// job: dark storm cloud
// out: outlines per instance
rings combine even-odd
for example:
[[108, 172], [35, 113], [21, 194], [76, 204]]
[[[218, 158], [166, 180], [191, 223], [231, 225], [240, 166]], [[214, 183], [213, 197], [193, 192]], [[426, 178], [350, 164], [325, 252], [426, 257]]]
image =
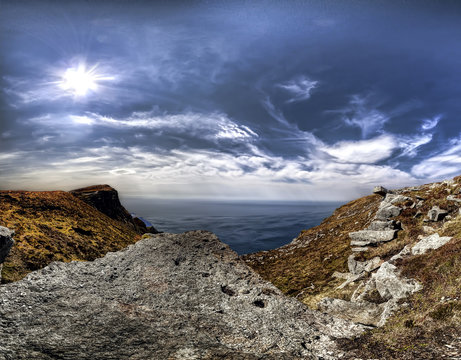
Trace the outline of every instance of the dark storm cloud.
[[[2, 95], [0, 99], [0, 165], [3, 187], [60, 186], [72, 174], [71, 186], [84, 182], [110, 182], [135, 192], [162, 191], [170, 195], [202, 194], [212, 188], [217, 193], [245, 197], [300, 198], [299, 192], [315, 191], [320, 198], [354, 197], [376, 182], [399, 185], [455, 174], [461, 170], [458, 152], [461, 126], [457, 120], [461, 107], [459, 100], [461, 53], [458, 41], [461, 36], [461, 8], [457, 2], [419, 1], [366, 2], [362, 1], [251, 2], [204, 2], [92, 1], [2, 1], [0, 5], [0, 62]], [[93, 67], [94, 88], [79, 90], [62, 81], [69, 68], [80, 76]], [[77, 73], [83, 63], [85, 71]]]

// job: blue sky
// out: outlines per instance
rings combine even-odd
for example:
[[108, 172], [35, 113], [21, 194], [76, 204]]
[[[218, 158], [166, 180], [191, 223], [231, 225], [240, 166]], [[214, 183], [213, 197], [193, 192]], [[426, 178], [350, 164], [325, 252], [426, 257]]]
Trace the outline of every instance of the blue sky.
[[98, 183], [109, 183], [125, 194], [158, 197], [191, 198], [298, 200], [345, 200], [369, 193], [374, 184], [397, 187], [439, 180], [461, 174], [461, 44], [461, 4], [456, 1], [186, 1], [15, 1], [0, 1], [0, 187], [4, 189], [68, 189]]

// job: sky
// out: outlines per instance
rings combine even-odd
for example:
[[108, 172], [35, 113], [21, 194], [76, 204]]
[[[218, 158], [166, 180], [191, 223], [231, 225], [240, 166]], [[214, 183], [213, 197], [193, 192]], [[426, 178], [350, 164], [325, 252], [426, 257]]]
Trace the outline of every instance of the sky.
[[150, 197], [264, 200], [346, 201], [370, 193], [375, 185], [397, 188], [450, 178], [461, 174], [461, 1], [400, 0], [244, 1], [44, 1], [0, 0], [0, 189], [67, 190], [93, 184], [111, 184], [123, 194]]

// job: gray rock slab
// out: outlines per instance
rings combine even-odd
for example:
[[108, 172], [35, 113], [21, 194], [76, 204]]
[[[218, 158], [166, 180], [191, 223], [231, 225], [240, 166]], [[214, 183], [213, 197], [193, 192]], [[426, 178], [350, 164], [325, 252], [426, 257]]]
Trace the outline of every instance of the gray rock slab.
[[351, 246], [364, 246], [386, 242], [393, 240], [396, 236], [397, 230], [373, 231], [375, 230], [360, 230], [362, 231], [352, 232], [348, 234], [351, 239]]
[[32, 273], [20, 281], [0, 286], [0, 359], [94, 359], [103, 360], [108, 359], [250, 359], [336, 359], [339, 355], [331, 337], [355, 336], [363, 327], [309, 309], [295, 299], [284, 296], [278, 289], [255, 273], [227, 246], [211, 233], [202, 230], [180, 234], [161, 234], [146, 238], [120, 252], [109, 254], [92, 262], [53, 263], [43, 269]]
[[433, 234], [423, 238], [411, 248], [411, 255], [418, 255], [423, 254], [430, 250], [434, 250], [439, 248], [449, 242], [453, 237], [440, 237], [438, 233]]
[[382, 201], [384, 202], [381, 202], [377, 211], [375, 215], [375, 219], [377, 220], [384, 221], [388, 221], [390, 218], [398, 216], [401, 212], [402, 210], [401, 208], [396, 206], [391, 203]]
[[350, 251], [355, 252], [364, 252], [368, 251], [368, 247], [354, 247], [350, 249], [352, 250]]
[[411, 198], [398, 194], [394, 194], [388, 193], [383, 201], [383, 202], [393, 204], [400, 202], [405, 202], [403, 201], [411, 200]]
[[373, 274], [371, 279], [367, 284], [368, 290], [376, 289], [382, 298], [388, 300], [393, 299], [398, 300], [406, 297], [417, 291], [422, 290], [422, 285], [412, 279], [408, 279], [400, 276], [400, 272], [395, 265], [385, 262], [380, 267], [377, 272]]
[[390, 221], [374, 220], [367, 228], [367, 230], [381, 231], [386, 230], [392, 230], [396, 229], [396, 225], [395, 221], [391, 220]]
[[388, 192], [388, 190], [382, 186], [375, 186], [373, 190], [373, 193], [376, 194], [383, 196], [385, 196]]

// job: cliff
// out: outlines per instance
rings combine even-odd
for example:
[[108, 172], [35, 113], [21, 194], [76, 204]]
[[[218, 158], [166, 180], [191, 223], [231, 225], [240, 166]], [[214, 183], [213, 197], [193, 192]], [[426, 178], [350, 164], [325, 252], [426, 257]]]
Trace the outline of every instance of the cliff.
[[170, 234], [148, 235], [142, 240], [117, 253], [111, 253], [92, 262], [53, 263], [44, 269], [31, 273], [24, 280], [0, 286], [0, 359], [243, 359], [335, 359], [342, 354], [333, 341], [335, 337], [356, 335], [362, 327], [308, 309], [296, 300], [285, 296], [275, 287], [255, 274], [236, 254], [209, 232], [195, 231], [177, 235]]
[[[19, 280], [30, 272], [44, 267], [53, 261], [93, 260], [104, 255], [108, 252], [119, 250], [135, 242], [141, 237], [140, 233], [147, 232], [135, 226], [129, 214], [120, 203], [116, 191], [109, 187], [105, 186], [74, 192], [55, 191], [45, 192], [21, 191], [0, 191], [0, 211], [1, 225], [15, 231], [15, 244], [5, 262], [2, 271], [2, 281], [7, 282]], [[96, 200], [94, 202], [81, 200], [79, 197]]]
[[155, 228], [151, 226], [147, 228], [143, 221], [138, 218], [133, 218], [127, 210], [122, 205], [119, 198], [118, 193], [115, 189], [108, 185], [93, 185], [91, 186], [70, 191], [71, 194], [95, 208], [112, 219], [119, 221], [133, 228], [137, 232], [142, 234], [145, 233], [159, 233]]
[[461, 284], [461, 193], [461, 177], [452, 180], [391, 191], [380, 188], [375, 189], [375, 194], [351, 202], [341, 207], [317, 227], [304, 231], [291, 243], [278, 249], [247, 255], [242, 258], [265, 279], [272, 282], [286, 294], [297, 298], [311, 308], [375, 328], [354, 339], [346, 339], [339, 341], [352, 358], [416, 359], [453, 358], [461, 356]]

